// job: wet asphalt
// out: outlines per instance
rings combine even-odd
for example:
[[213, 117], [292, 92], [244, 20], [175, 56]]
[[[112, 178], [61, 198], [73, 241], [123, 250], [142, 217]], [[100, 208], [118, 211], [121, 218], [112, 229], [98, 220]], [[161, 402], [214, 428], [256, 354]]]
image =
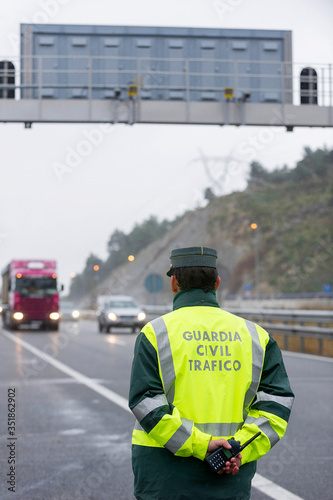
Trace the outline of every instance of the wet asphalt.
[[[131, 436], [134, 420], [131, 413], [71, 376], [4, 335], [0, 327], [0, 470], [0, 500], [133, 500], [133, 476], [131, 466]], [[284, 353], [285, 362], [296, 398], [286, 437], [258, 463], [258, 473], [305, 500], [328, 500], [332, 498], [333, 485], [332, 476], [333, 448], [332, 415], [333, 405], [332, 388], [333, 363], [323, 359]], [[105, 334], [98, 333], [96, 321], [80, 321], [76, 323], [63, 322], [58, 333], [24, 329], [10, 334], [33, 346], [102, 386], [127, 399], [131, 364], [136, 335], [125, 329]], [[265, 500], [273, 498], [253, 487], [252, 500]], [[8, 424], [9, 401], [15, 402], [15, 423]]]

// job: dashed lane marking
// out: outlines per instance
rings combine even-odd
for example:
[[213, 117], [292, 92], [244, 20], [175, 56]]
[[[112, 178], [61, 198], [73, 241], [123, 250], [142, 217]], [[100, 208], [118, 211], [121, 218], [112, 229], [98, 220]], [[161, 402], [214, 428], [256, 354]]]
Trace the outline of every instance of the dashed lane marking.
[[252, 486], [274, 500], [303, 500], [302, 498], [292, 493], [273, 482], [257, 473], [256, 473], [252, 481]]

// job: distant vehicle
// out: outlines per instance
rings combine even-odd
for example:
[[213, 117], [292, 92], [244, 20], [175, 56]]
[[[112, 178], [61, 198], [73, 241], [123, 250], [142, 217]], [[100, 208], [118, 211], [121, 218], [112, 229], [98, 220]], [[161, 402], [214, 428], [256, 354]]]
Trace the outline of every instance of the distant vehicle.
[[108, 334], [112, 328], [117, 327], [131, 327], [134, 334], [137, 328], [142, 327], [145, 323], [146, 315], [135, 302], [131, 296], [110, 296], [106, 297], [102, 306], [98, 311], [97, 316], [99, 331], [100, 332], [106, 331]]
[[2, 315], [4, 326], [9, 329], [16, 330], [20, 324], [36, 324], [41, 327], [44, 327], [50, 330], [58, 330], [60, 314], [59, 313], [59, 296], [57, 285], [56, 260], [38, 260], [13, 260], [2, 270], [2, 304], [3, 310]]
[[61, 299], [60, 304], [60, 314], [61, 320], [78, 321], [80, 314], [79, 310], [77, 309], [73, 303], [74, 302], [66, 301], [62, 301]]

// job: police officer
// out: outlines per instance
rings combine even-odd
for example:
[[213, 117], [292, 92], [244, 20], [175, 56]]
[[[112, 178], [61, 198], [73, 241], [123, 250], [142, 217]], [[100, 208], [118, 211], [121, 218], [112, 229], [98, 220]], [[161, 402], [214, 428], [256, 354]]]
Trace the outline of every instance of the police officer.
[[[220, 309], [215, 295], [221, 281], [216, 270], [217, 251], [206, 247], [191, 247], [172, 250], [170, 270], [166, 274], [171, 277], [171, 288], [174, 294], [173, 311], [148, 323], [137, 338], [132, 368], [129, 399], [129, 406], [137, 419], [132, 438], [132, 461], [135, 480], [134, 491], [137, 500], [192, 500], [196, 498], [211, 500], [246, 500], [250, 498], [251, 481], [256, 471], [256, 460], [266, 454], [281, 438], [285, 433], [294, 397], [288, 379], [279, 347], [264, 329], [257, 325]], [[212, 472], [204, 461], [205, 457], [219, 447], [229, 448], [228, 438], [233, 437], [243, 443], [259, 432], [260, 436], [235, 457], [229, 461], [219, 475]]]

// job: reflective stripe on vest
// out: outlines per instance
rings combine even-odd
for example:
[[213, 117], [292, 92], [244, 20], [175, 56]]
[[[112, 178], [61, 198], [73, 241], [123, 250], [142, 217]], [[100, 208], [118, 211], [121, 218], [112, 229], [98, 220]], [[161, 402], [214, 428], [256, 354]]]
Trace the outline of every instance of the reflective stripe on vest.
[[[205, 433], [209, 434], [213, 436], [230, 436], [235, 434], [242, 426], [244, 422], [234, 423], [195, 423], [195, 427], [201, 431]], [[137, 420], [134, 427], [135, 431], [136, 430], [144, 431], [143, 427], [142, 427]], [[184, 420], [186, 419], [182, 419], [182, 421]]]
[[195, 423], [195, 427], [201, 431], [207, 434], [214, 436], [231, 436], [235, 434], [242, 426], [244, 422], [235, 423], [234, 421], [229, 423]]
[[256, 398], [256, 402], [262, 401], [273, 402], [277, 403], [291, 410], [293, 404], [294, 398], [292, 397], [286, 397], [269, 394], [262, 391], [261, 391], [257, 393]]
[[165, 444], [164, 447], [166, 448], [174, 454], [176, 454], [178, 450], [182, 447], [192, 434], [192, 430], [193, 422], [190, 421], [184, 418], [181, 418], [182, 424], [177, 430]]
[[261, 346], [258, 333], [255, 324], [247, 320], [245, 320], [246, 325], [251, 336], [252, 342], [252, 378], [250, 386], [247, 391], [245, 395], [244, 402], [243, 415], [244, 421], [248, 413], [247, 409], [248, 409], [251, 403], [256, 395], [258, 386], [259, 386], [264, 355], [264, 350]]
[[152, 411], [160, 407], [168, 404], [165, 394], [159, 394], [151, 398], [149, 397], [144, 399], [133, 408], [132, 411], [136, 418], [140, 422], [145, 417]]
[[[166, 448], [174, 454], [181, 448], [190, 437], [192, 433], [193, 422], [185, 418], [181, 418], [182, 425], [178, 428], [168, 441], [165, 443], [164, 447]], [[134, 426], [134, 430], [146, 432], [144, 430], [137, 420], [136, 421]]]
[[162, 376], [162, 380], [164, 387], [166, 396], [169, 403], [173, 403], [175, 390], [175, 385], [174, 385], [176, 376], [175, 375], [174, 366], [170, 342], [168, 334], [166, 325], [162, 317], [159, 317], [152, 321], [151, 324], [155, 332], [161, 369]]
[[272, 447], [278, 442], [280, 438], [277, 432], [272, 428], [270, 423], [268, 419], [264, 417], [254, 418], [256, 417], [249, 417], [245, 420], [244, 424], [255, 424], [268, 438]]

